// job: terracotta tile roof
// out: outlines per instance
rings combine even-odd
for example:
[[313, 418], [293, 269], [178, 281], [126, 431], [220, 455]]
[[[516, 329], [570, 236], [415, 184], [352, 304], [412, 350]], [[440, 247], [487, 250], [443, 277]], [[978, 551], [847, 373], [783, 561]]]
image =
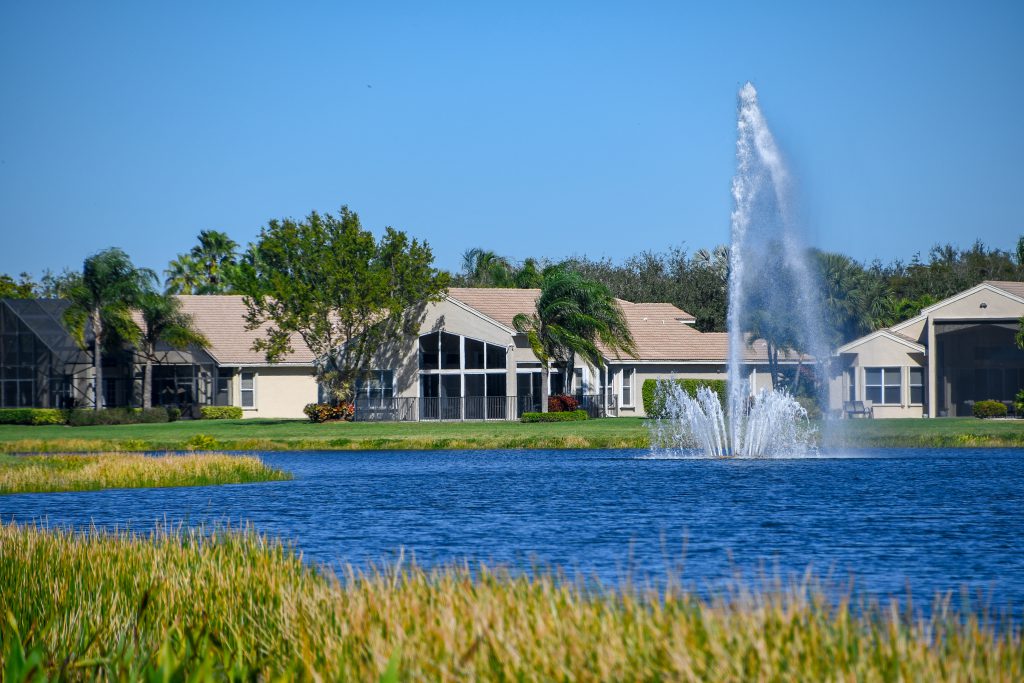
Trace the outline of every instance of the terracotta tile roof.
[[507, 327], [511, 328], [513, 318], [520, 313], [530, 314], [534, 310], [537, 299], [540, 294], [540, 289], [476, 288], [449, 288], [448, 296], [478, 311], [484, 315]]
[[[619, 299], [619, 301], [635, 341], [638, 361], [702, 361], [725, 362], [728, 355], [728, 338], [726, 333], [701, 333], [681, 320], [694, 320], [691, 315], [669, 303], [634, 303]], [[464, 288], [450, 288], [449, 296], [508, 327], [512, 327], [512, 320], [516, 314], [533, 312], [540, 289]], [[765, 362], [767, 357], [765, 342], [755, 342], [754, 346], [745, 350], [745, 360]]]
[[[196, 327], [204, 333], [212, 344], [208, 352], [220, 365], [233, 365], [266, 364], [265, 353], [252, 350], [253, 342], [265, 335], [266, 325], [256, 330], [247, 330], [245, 323], [246, 308], [240, 295], [180, 295], [183, 311], [193, 316]], [[285, 357], [279, 365], [311, 365], [315, 356], [298, 335], [292, 335], [291, 344], [294, 352]]]
[[1020, 298], [1024, 298], [1024, 282], [1010, 281], [985, 281], [985, 284], [995, 287]]

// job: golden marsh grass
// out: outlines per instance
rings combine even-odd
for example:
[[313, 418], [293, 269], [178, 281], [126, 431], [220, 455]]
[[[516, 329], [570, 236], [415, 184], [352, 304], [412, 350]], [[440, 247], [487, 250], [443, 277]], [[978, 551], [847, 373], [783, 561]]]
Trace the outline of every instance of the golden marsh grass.
[[4, 615], [2, 652], [11, 680], [36, 674], [73, 679], [253, 679], [473, 681], [477, 680], [822, 681], [1018, 681], [1024, 679], [1024, 647], [1017, 629], [992, 630], [976, 614], [957, 612], [943, 602], [926, 622], [911, 620], [895, 609], [860, 612], [845, 602], [833, 605], [818, 592], [799, 588], [707, 601], [673, 588], [663, 592], [591, 590], [548, 576], [530, 578], [486, 569], [451, 568], [429, 571], [409, 565], [362, 573], [348, 570], [340, 578], [328, 569], [311, 567], [286, 546], [247, 530], [157, 532], [149, 536], [99, 532], [81, 534], [12, 525], [0, 525], [0, 614]]
[[290, 479], [290, 474], [268, 467], [258, 457], [215, 454], [164, 455], [156, 456], [122, 453], [101, 453], [86, 455], [56, 455], [0, 456], [0, 494], [94, 490], [112, 488], [134, 488], [207, 485], [257, 482]]

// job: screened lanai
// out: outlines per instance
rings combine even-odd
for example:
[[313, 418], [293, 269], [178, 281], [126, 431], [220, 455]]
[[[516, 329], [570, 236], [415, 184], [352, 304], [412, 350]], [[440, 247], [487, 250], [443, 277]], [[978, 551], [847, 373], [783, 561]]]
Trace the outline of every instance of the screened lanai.
[[89, 380], [91, 362], [88, 354], [80, 349], [61, 324], [61, 316], [67, 304], [60, 300], [8, 299], [0, 301], [0, 407], [41, 407], [66, 408], [90, 402], [91, 390]]

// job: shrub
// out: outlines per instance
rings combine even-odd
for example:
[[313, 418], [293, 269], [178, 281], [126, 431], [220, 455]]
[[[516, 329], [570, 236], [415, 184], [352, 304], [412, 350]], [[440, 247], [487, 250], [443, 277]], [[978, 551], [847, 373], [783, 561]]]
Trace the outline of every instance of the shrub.
[[211, 436], [203, 434], [195, 434], [183, 443], [184, 449], [190, 451], [210, 451], [217, 450], [219, 445], [216, 439]]
[[201, 419], [213, 420], [214, 419], [241, 419], [243, 415], [242, 407], [237, 406], [204, 406], [200, 408]]
[[169, 409], [161, 407], [157, 407], [144, 410], [132, 408], [113, 408], [96, 411], [91, 409], [76, 409], [67, 412], [67, 424], [77, 427], [84, 426], [115, 425], [149, 423], [165, 423], [171, 421]]
[[999, 401], [991, 400], [985, 400], [974, 403], [973, 412], [974, 416], [981, 419], [993, 417], [1005, 417], [1007, 414], [1007, 407]]
[[175, 406], [170, 407], [166, 408], [169, 422], [175, 422], [180, 418], [182, 413], [181, 409]]
[[1015, 412], [1018, 417], [1024, 417], [1024, 388], [1017, 393], [1015, 400]]
[[342, 403], [338, 405], [334, 405], [319, 403], [311, 404], [306, 405], [303, 410], [311, 422], [318, 423], [343, 420], [350, 421], [354, 418], [354, 405], [350, 403]]
[[807, 412], [808, 419], [815, 420], [822, 419], [823, 413], [819, 401], [814, 398], [803, 396], [795, 398], [796, 402]]
[[12, 408], [10, 409], [0, 409], [0, 424], [35, 425], [49, 425], [64, 424], [65, 416], [61, 410], [55, 409], [31, 408]]
[[695, 396], [699, 387], [706, 386], [716, 393], [723, 405], [727, 403], [726, 380], [677, 379], [646, 379], [642, 386], [642, 398], [645, 412], [648, 417], [656, 418], [664, 416], [664, 390], [673, 382], [681, 386], [688, 395]]
[[579, 421], [588, 419], [588, 413], [584, 410], [576, 410], [569, 412], [550, 412], [546, 413], [530, 412], [524, 412], [521, 417], [522, 423], [561, 422]]
[[572, 412], [579, 409], [579, 401], [575, 397], [564, 394], [550, 396], [548, 400], [548, 410], [551, 413], [566, 412]]

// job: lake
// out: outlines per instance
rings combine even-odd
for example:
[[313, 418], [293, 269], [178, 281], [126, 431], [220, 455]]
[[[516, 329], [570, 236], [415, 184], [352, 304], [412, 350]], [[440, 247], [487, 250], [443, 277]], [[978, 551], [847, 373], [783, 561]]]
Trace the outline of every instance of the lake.
[[1009, 449], [967, 450], [886, 449], [795, 460], [708, 460], [652, 459], [646, 451], [494, 451], [261, 453], [267, 463], [294, 472], [295, 481], [228, 486], [0, 496], [0, 514], [4, 521], [45, 520], [52, 525], [148, 528], [165, 521], [189, 524], [250, 521], [264, 533], [292, 540], [313, 561], [357, 564], [394, 559], [401, 547], [426, 566], [469, 559], [509, 565], [514, 568], [557, 567], [614, 585], [626, 577], [657, 582], [681, 568], [683, 582], [703, 591], [723, 586], [738, 572], [753, 578], [763, 571], [788, 577], [810, 569], [844, 587], [852, 579], [858, 590], [878, 597], [902, 596], [909, 587], [919, 605], [941, 590], [986, 595], [994, 609], [1020, 615], [1024, 600], [1024, 451]]

